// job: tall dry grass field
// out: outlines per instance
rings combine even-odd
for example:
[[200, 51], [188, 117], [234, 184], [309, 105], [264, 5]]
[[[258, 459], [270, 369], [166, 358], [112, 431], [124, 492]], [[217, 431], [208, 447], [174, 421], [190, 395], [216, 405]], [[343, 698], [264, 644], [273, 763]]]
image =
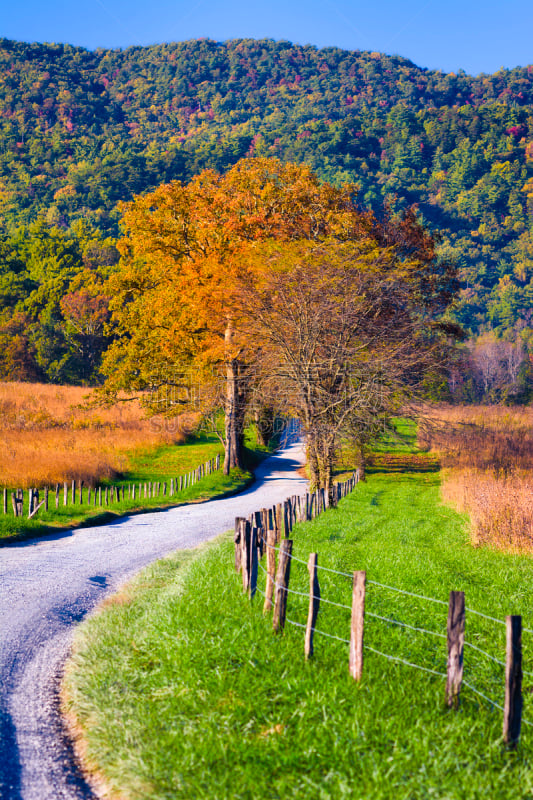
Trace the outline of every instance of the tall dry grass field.
[[470, 515], [472, 543], [490, 545], [514, 552], [533, 551], [533, 409], [526, 407], [513, 408], [493, 407], [441, 407], [428, 410], [426, 422], [421, 424], [419, 431], [419, 445], [438, 453], [444, 468], [442, 488], [443, 501]]
[[184, 441], [187, 419], [180, 422], [145, 418], [143, 409], [137, 401], [126, 402], [107, 409], [101, 408], [88, 410], [81, 408], [92, 395], [87, 388], [13, 382], [0, 383], [0, 485], [25, 488], [81, 479], [88, 485], [117, 476], [128, 468], [132, 455], [165, 444]]

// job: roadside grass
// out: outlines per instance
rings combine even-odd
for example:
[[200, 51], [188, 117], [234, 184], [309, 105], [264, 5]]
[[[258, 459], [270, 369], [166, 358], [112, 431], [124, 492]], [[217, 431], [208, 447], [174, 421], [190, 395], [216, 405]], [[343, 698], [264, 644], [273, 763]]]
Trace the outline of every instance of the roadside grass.
[[[229, 535], [198, 551], [179, 552], [143, 571], [135, 580], [78, 629], [64, 684], [65, 706], [81, 738], [85, 761], [120, 798], [154, 800], [173, 798], [297, 798], [387, 800], [439, 798], [450, 800], [529, 797], [533, 792], [532, 728], [524, 726], [521, 744], [515, 752], [506, 751], [501, 740], [502, 713], [465, 686], [457, 713], [444, 707], [444, 679], [366, 651], [363, 680], [357, 685], [348, 675], [348, 645], [316, 634], [314, 658], [306, 664], [303, 655], [303, 630], [288, 623], [283, 636], [273, 636], [270, 617], [263, 617], [260, 593], [251, 603], [242, 593], [233, 565], [233, 542]], [[510, 613], [523, 613], [525, 627], [533, 628], [533, 563], [530, 558], [470, 546], [464, 518], [440, 503], [438, 474], [373, 474], [341, 503], [312, 522], [294, 527], [294, 555], [306, 562], [310, 551], [318, 552], [319, 565], [350, 574], [353, 569], [367, 569], [367, 579], [442, 600], [443, 606], [368, 583], [366, 608], [369, 612], [445, 634], [449, 590], [465, 590], [468, 607], [501, 619]], [[366, 616], [365, 643], [372, 648], [439, 672], [446, 671], [446, 640]], [[501, 705], [503, 700], [503, 668], [469, 648], [465, 654], [465, 680]], [[505, 627], [467, 612], [467, 640], [501, 660], [505, 657]], [[349, 638], [350, 610], [322, 603], [316, 628], [342, 638]], [[350, 606], [351, 578], [321, 571], [321, 597]], [[288, 618], [303, 625], [307, 615], [307, 598], [289, 595]], [[292, 561], [291, 588], [307, 594], [309, 582], [306, 565]], [[524, 716], [533, 722], [532, 678], [526, 675]], [[533, 634], [524, 633], [524, 668], [533, 670]]]
[[167, 496], [151, 497], [138, 497], [134, 500], [126, 497], [107, 506], [88, 505], [86, 489], [84, 493], [84, 504], [79, 503], [77, 493], [75, 504], [71, 503], [69, 486], [69, 504], [63, 507], [63, 487], [61, 487], [59, 508], [55, 509], [55, 493], [50, 492], [48, 513], [41, 509], [32, 520], [27, 520], [27, 499], [25, 505], [25, 517], [14, 518], [9, 505], [7, 515], [0, 515], [0, 540], [9, 540], [16, 536], [34, 536], [59, 529], [102, 524], [129, 513], [136, 513], [146, 510], [151, 511], [188, 502], [199, 502], [241, 490], [253, 480], [252, 470], [260, 460], [269, 454], [268, 449], [258, 447], [251, 432], [247, 432], [245, 456], [248, 471], [233, 470], [229, 476], [224, 476], [221, 470], [207, 475], [195, 484], [169, 497], [170, 478], [185, 474], [224, 451], [216, 435], [205, 433], [190, 434], [188, 441], [180, 444], [163, 445], [151, 450], [146, 448], [131, 455], [131, 468], [124, 472], [120, 479], [104, 481], [99, 485], [106, 486], [136, 484], [152, 481], [167, 482]]

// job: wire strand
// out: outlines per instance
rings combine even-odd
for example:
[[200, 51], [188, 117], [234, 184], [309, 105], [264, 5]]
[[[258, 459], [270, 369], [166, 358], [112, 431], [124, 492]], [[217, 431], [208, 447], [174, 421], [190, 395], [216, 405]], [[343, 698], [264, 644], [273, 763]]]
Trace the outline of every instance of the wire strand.
[[414, 626], [391, 618], [381, 616], [372, 612], [365, 611], [365, 615], [376, 618], [380, 620], [390, 622], [397, 625], [416, 631], [424, 633], [435, 636], [440, 638], [447, 639], [447, 635]]
[[399, 657], [389, 655], [377, 650], [366, 644], [364, 644], [364, 648], [369, 650], [389, 660], [401, 663], [403, 664], [440, 677], [446, 677], [446, 673], [439, 672], [413, 663], [403, 659]]
[[[314, 628], [310, 628], [314, 632], [332, 639], [348, 644], [350, 644], [350, 641], [344, 638], [338, 637], [321, 630]], [[286, 616], [286, 621], [295, 626], [302, 628], [306, 628], [307, 626], [303, 624], [290, 619]]]
[[[464, 645], [476, 651], [485, 656], [496, 663], [504, 667], [506, 666], [504, 662], [488, 653], [475, 645], [467, 641], [464, 641]], [[528, 672], [524, 674], [529, 674]]]
[[462, 684], [467, 687], [476, 694], [484, 699], [492, 705], [502, 711], [505, 709], [486, 695], [481, 692], [468, 682], [463, 679]]

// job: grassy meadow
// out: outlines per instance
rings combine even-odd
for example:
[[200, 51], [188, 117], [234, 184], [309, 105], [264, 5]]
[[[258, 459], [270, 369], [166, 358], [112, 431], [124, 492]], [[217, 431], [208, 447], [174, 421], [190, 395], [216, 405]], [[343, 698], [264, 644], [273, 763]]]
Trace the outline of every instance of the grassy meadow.
[[186, 419], [174, 420], [148, 419], [137, 401], [125, 402], [109, 408], [86, 408], [92, 397], [91, 389], [80, 387], [24, 383], [0, 382], [0, 414], [2, 433], [0, 448], [0, 476], [3, 485], [26, 488], [75, 480], [91, 485], [116, 478], [129, 469], [142, 454], [162, 446], [176, 444], [185, 440], [190, 421]]
[[[87, 503], [87, 487], [141, 484], [150, 481], [170, 484], [170, 479], [187, 473], [223, 451], [218, 437], [208, 432], [193, 432], [195, 418], [181, 417], [177, 419], [146, 418], [138, 402], [127, 402], [111, 408], [86, 408], [91, 392], [85, 388], [21, 383], [0, 383], [0, 403], [2, 434], [0, 441], [0, 486], [10, 489], [49, 486], [52, 490], [57, 482], [61, 485], [59, 507], [55, 508], [55, 492], [50, 492], [48, 513], [41, 508], [32, 520], [27, 519], [27, 492], [23, 516], [15, 519], [8, 496], [8, 513], [0, 516], [0, 540], [19, 535], [32, 535], [58, 528], [103, 523], [116, 516], [145, 509], [154, 509], [184, 502], [198, 501], [240, 490], [252, 479], [251, 473], [235, 471], [228, 477], [220, 471], [207, 475], [198, 482], [173, 496], [124, 498], [105, 507]], [[247, 439], [247, 462], [250, 470], [264, 454], [250, 434]], [[77, 490], [75, 504], [71, 503], [70, 484], [72, 480], [84, 482], [84, 500], [80, 504]], [[68, 505], [63, 505], [63, 481], [69, 482]]]
[[[347, 574], [319, 572], [322, 600], [317, 629], [343, 639], [349, 638], [350, 610], [324, 601], [350, 606], [352, 569], [367, 570], [365, 675], [358, 685], [348, 675], [348, 644], [316, 633], [314, 659], [304, 663], [302, 628], [288, 623], [283, 637], [272, 634], [270, 615], [263, 616], [260, 592], [251, 603], [243, 594], [234, 568], [232, 538], [228, 536], [197, 552], [181, 552], [148, 568], [79, 629], [64, 686], [64, 705], [80, 740], [88, 767], [104, 778], [113, 798], [155, 800], [171, 798], [302, 798], [379, 800], [525, 798], [533, 794], [533, 727], [523, 726], [521, 745], [512, 753], [502, 743], [502, 713], [492, 702], [503, 704], [503, 667], [471, 647], [465, 650], [465, 682], [458, 712], [445, 708], [445, 678], [384, 657], [391, 656], [439, 673], [446, 672], [446, 639], [396, 625], [395, 621], [445, 635], [449, 590], [465, 590], [468, 608], [503, 620], [508, 613], [523, 613], [525, 627], [533, 631], [533, 563], [530, 558], [471, 545], [466, 517], [441, 503], [438, 473], [375, 472], [348, 497], [314, 521], [294, 527], [294, 555], [306, 563], [310, 552], [318, 552], [318, 564]], [[468, 611], [466, 641], [501, 661], [505, 656], [505, 627]], [[305, 563], [291, 562], [291, 589], [307, 594], [310, 581]], [[307, 614], [307, 597], [289, 594], [288, 619], [304, 625]], [[533, 676], [524, 677], [524, 717], [533, 723]], [[524, 668], [533, 674], [533, 633], [524, 633]], [[389, 586], [442, 601], [435, 602], [392, 591]], [[259, 570], [261, 590], [265, 575]]]

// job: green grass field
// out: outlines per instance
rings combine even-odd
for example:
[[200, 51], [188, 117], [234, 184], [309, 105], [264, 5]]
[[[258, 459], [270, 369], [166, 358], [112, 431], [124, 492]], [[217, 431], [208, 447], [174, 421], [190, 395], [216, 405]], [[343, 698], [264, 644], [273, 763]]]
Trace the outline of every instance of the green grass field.
[[[457, 713], [444, 707], [444, 678], [387, 659], [366, 649], [363, 680], [357, 685], [348, 675], [348, 645], [316, 633], [314, 659], [304, 663], [302, 628], [288, 624], [283, 636], [274, 637], [259, 594], [252, 603], [243, 595], [233, 566], [232, 539], [227, 536], [198, 552], [178, 553], [144, 571], [128, 589], [80, 628], [66, 679], [66, 704], [83, 732], [87, 758], [121, 797], [151, 799], [235, 798], [406, 799], [527, 798], [533, 794], [533, 728], [525, 726], [518, 751], [506, 751], [501, 738], [502, 712], [465, 686]], [[294, 555], [306, 562], [310, 551], [319, 553], [319, 564], [343, 572], [367, 569], [366, 646], [441, 673], [446, 669], [446, 640], [369, 616], [375, 614], [439, 633], [446, 631], [447, 606], [394, 592], [370, 582], [377, 582], [447, 602], [450, 589], [465, 590], [468, 607], [501, 619], [508, 613], [523, 613], [525, 627], [533, 628], [533, 563], [530, 559], [470, 547], [465, 519], [440, 504], [438, 474], [373, 474], [336, 508], [293, 530]], [[503, 699], [503, 667], [468, 647], [465, 653], [465, 680], [501, 706]], [[467, 612], [467, 640], [500, 660], [505, 658], [505, 627]], [[349, 610], [322, 602], [316, 628], [342, 638], [349, 637]], [[322, 597], [343, 605], [350, 605], [351, 578], [324, 571], [320, 575]], [[307, 598], [289, 595], [288, 618], [304, 624], [307, 613]], [[291, 590], [309, 591], [306, 565], [292, 561]], [[526, 675], [524, 716], [533, 722], [533, 678]], [[533, 634], [524, 633], [524, 668], [533, 672]]]
[[[234, 470], [230, 476], [224, 476], [220, 470], [204, 477], [194, 485], [175, 493], [172, 497], [168, 496], [171, 478], [186, 474], [224, 450], [215, 435], [203, 434], [190, 437], [188, 441], [182, 444], [164, 446], [152, 451], [147, 451], [132, 458], [132, 468], [118, 480], [108, 482], [107, 486], [135, 484], [149, 482], [167, 482], [167, 496], [139, 498], [138, 493], [135, 500], [127, 498], [112, 502], [109, 506], [97, 506], [86, 503], [88, 490], [84, 490], [84, 503], [80, 505], [76, 491], [76, 502], [72, 504], [69, 484], [68, 504], [63, 506], [63, 488], [61, 487], [59, 508], [55, 509], [55, 492], [50, 494], [48, 513], [42, 508], [33, 519], [27, 520], [27, 491], [25, 495], [24, 517], [14, 518], [9, 500], [8, 515], [0, 515], [0, 539], [9, 539], [15, 536], [32, 536], [55, 531], [59, 528], [67, 528], [103, 524], [117, 517], [146, 510], [153, 510], [187, 502], [200, 501], [235, 492], [245, 487], [252, 479], [252, 473]], [[247, 438], [246, 462], [250, 471], [259, 460], [267, 454], [266, 450], [258, 448], [250, 433]]]

